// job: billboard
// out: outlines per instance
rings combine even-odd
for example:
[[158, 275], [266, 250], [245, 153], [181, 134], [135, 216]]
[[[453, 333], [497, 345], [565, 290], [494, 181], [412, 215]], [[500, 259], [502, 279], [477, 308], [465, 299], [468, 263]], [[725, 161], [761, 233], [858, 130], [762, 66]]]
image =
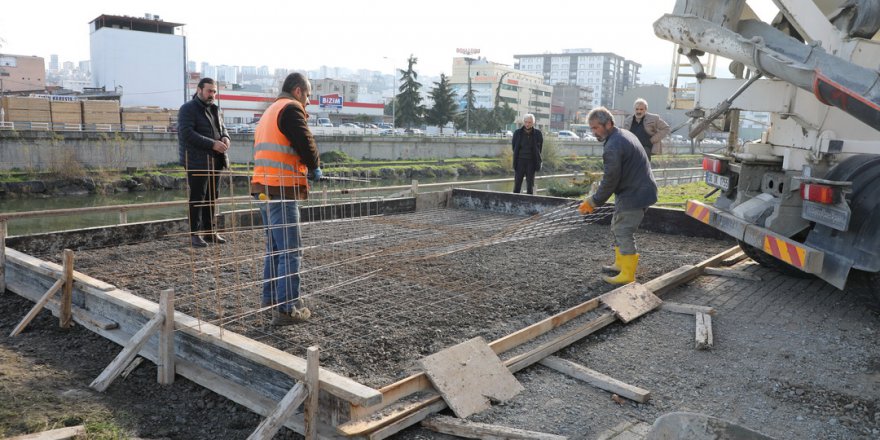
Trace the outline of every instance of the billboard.
[[337, 93], [327, 95], [320, 95], [318, 100], [320, 108], [332, 108], [341, 109], [343, 106], [344, 98]]

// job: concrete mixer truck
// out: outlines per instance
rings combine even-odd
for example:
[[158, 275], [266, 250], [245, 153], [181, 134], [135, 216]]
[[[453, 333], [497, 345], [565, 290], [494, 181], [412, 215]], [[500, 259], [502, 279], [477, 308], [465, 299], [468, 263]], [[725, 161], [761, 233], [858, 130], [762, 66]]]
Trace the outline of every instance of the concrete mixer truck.
[[[814, 274], [841, 290], [854, 281], [880, 295], [880, 71], [880, 0], [772, 0], [780, 12], [770, 24], [759, 20], [746, 0], [678, 0], [672, 13], [664, 15], [653, 24], [656, 36], [678, 44], [679, 52], [691, 59], [698, 80], [691, 117], [691, 137], [699, 136], [703, 130], [737, 110], [768, 112], [771, 123], [759, 140], [731, 144], [724, 150], [703, 156], [706, 183], [719, 193], [713, 205], [693, 200], [686, 206], [689, 215], [734, 237], [747, 255], [762, 265], [797, 274]], [[731, 80], [703, 75], [699, 55], [712, 54], [732, 60], [731, 71], [737, 73]]]

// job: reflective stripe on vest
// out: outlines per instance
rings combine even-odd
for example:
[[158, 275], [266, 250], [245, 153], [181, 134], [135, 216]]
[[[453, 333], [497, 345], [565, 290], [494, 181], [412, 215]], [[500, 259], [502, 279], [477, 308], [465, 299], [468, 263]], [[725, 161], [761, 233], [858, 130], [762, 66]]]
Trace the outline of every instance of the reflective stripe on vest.
[[297, 105], [296, 101], [286, 98], [282, 98], [275, 101], [263, 114], [255, 131], [254, 158], [255, 163], [252, 183], [266, 186], [279, 187], [308, 186], [306, 176], [308, 169], [301, 161], [299, 156], [290, 144], [290, 142], [278, 127], [278, 118], [282, 109], [289, 104]]

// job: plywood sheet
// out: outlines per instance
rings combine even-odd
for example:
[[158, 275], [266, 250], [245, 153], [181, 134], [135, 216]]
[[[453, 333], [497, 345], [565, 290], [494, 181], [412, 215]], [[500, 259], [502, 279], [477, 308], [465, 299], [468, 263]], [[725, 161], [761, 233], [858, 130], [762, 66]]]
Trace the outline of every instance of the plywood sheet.
[[620, 320], [626, 323], [648, 312], [661, 305], [662, 301], [648, 289], [639, 283], [630, 283], [605, 294], [601, 297], [600, 301], [611, 309]]
[[524, 389], [482, 338], [478, 337], [422, 359], [420, 363], [431, 382], [459, 418], [464, 418], [489, 408], [492, 401], [505, 401], [511, 399]]

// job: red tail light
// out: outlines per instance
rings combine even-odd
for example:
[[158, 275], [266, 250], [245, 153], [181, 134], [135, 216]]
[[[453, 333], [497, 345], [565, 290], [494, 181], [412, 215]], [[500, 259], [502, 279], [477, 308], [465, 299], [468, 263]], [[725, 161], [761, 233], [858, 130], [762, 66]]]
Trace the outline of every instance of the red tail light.
[[837, 199], [838, 190], [831, 186], [808, 183], [802, 183], [800, 189], [800, 194], [803, 200], [826, 204], [831, 204], [836, 203]]
[[703, 170], [711, 172], [717, 174], [721, 174], [726, 170], [725, 168], [726, 162], [718, 159], [708, 158], [710, 157], [704, 157], [702, 162], [702, 166]]

